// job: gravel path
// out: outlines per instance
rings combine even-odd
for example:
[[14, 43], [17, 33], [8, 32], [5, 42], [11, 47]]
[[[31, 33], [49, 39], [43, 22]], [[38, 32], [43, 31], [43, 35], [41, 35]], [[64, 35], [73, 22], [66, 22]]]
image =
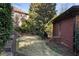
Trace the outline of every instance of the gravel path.
[[17, 41], [16, 52], [17, 52], [24, 55], [29, 56], [60, 56], [60, 54], [56, 53], [56, 52], [51, 50], [46, 44], [44, 40], [41, 40], [41, 38], [37, 36], [24, 36], [17, 39]]

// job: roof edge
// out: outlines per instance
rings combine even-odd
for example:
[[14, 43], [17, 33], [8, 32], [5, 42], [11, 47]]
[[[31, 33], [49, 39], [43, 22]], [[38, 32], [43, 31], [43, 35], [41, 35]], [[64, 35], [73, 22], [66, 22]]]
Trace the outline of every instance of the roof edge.
[[[75, 5], [77, 6], [73, 6], [68, 9], [57, 16], [55, 16], [52, 20], [52, 22], [54, 22], [58, 20], [63, 19], [63, 17], [68, 17], [76, 15], [75, 14], [79, 14], [79, 9], [79, 5]], [[69, 16], [66, 16], [67, 15]], [[78, 12], [78, 13], [77, 13], [77, 12]]]

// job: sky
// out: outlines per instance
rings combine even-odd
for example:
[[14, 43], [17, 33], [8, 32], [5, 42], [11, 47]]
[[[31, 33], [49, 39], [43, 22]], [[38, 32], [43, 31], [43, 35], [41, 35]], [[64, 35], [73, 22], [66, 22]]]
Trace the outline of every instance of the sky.
[[71, 7], [75, 5], [79, 5], [79, 3], [57, 3], [56, 10], [58, 10], [57, 13], [58, 15], [65, 11]]
[[[64, 11], [66, 10], [73, 5], [75, 4], [73, 3], [57, 3], [56, 10], [58, 10], [57, 13], [59, 14]], [[21, 9], [27, 13], [29, 13], [29, 11], [30, 3], [12, 3], [12, 5], [16, 7]], [[76, 3], [76, 5], [79, 5], [79, 3]]]
[[[12, 3], [13, 6], [21, 9], [27, 13], [28, 13], [30, 5], [30, 3]], [[61, 6], [60, 2], [58, 5], [57, 3], [56, 9], [59, 10], [61, 9], [60, 5]]]
[[12, 3], [12, 6], [16, 7], [23, 10], [24, 12], [28, 13], [30, 5], [30, 3]]

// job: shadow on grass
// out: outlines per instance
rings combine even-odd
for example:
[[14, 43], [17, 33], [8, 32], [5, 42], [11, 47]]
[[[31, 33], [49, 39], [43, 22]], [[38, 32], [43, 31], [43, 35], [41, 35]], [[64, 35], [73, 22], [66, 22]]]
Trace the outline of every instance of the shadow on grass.
[[63, 56], [74, 56], [75, 55], [72, 50], [71, 50], [64, 46], [56, 43], [52, 41], [48, 43], [46, 43], [49, 47], [50, 48], [54, 51], [62, 55]]

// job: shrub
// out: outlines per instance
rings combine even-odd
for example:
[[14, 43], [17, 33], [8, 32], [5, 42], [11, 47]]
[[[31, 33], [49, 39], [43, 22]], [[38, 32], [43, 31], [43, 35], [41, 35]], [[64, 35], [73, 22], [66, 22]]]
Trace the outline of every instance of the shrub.
[[1, 3], [0, 6], [0, 51], [4, 46], [6, 41], [10, 39], [10, 34], [11, 36], [13, 26], [12, 23], [11, 12], [11, 8], [12, 10], [11, 4], [7, 3]]

